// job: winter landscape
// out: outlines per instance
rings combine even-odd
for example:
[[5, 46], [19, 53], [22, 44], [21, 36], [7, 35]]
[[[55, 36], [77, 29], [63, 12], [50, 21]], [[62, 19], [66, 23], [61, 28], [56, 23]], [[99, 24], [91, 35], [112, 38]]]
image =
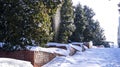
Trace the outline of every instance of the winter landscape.
[[[118, 0], [100, 0], [98, 1], [94, 0], [88, 1], [90, 0], [0, 0], [0, 67], [120, 67], [120, 19], [119, 19], [119, 24], [116, 24], [118, 21], [117, 21], [120, 10], [120, 1]], [[115, 30], [117, 29], [118, 31]], [[117, 41], [118, 38], [118, 43]]]
[[[80, 51], [76, 52], [73, 56], [56, 56], [53, 60], [42, 66], [43, 67], [81, 67], [79, 66], [84, 67], [120, 67], [120, 63], [119, 58], [120, 60], [120, 55], [119, 53], [120, 49], [118, 48], [90, 48], [92, 49], [87, 49], [87, 50], [83, 52], [78, 52]], [[18, 60], [6, 58], [0, 58], [0, 67], [33, 67], [30, 63], [30, 62]], [[41, 49], [42, 51], [46, 51], [45, 49]], [[55, 51], [54, 49], [53, 51]]]

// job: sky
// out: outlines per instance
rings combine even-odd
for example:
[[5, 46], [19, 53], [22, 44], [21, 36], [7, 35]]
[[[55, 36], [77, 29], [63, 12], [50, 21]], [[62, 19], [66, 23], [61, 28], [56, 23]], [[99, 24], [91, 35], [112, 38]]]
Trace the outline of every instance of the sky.
[[93, 11], [94, 11], [96, 15], [95, 14], [94, 19], [99, 21], [100, 22], [100, 26], [104, 29], [104, 31], [106, 38], [107, 41], [111, 41], [115, 43], [116, 45], [117, 43], [117, 37], [118, 33], [117, 35], [118, 31], [119, 17], [118, 6], [117, 5], [120, 1], [118, 0], [72, 0], [73, 2], [73, 4], [74, 6], [79, 3], [83, 5], [86, 5], [93, 9]]

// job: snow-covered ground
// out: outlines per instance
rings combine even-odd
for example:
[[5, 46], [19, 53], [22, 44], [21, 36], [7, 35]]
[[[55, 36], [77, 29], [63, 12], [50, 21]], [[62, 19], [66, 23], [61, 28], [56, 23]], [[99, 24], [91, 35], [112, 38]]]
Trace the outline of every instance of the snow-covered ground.
[[33, 64], [32, 66], [31, 62], [20, 60], [13, 59], [7, 58], [0, 58], [0, 67], [33, 67]]
[[67, 57], [63, 56], [58, 56], [52, 60], [52, 61], [48, 63], [41, 67], [120, 67], [120, 49], [118, 48], [91, 48], [93, 49], [89, 49], [84, 52], [77, 52], [75, 55], [71, 56], [65, 56]]

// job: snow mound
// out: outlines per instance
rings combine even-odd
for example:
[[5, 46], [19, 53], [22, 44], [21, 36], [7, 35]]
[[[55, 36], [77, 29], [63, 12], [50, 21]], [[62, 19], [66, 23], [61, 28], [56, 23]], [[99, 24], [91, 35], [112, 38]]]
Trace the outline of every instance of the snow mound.
[[19, 60], [8, 58], [0, 58], [0, 67], [33, 67], [33, 64], [32, 66], [31, 62]]

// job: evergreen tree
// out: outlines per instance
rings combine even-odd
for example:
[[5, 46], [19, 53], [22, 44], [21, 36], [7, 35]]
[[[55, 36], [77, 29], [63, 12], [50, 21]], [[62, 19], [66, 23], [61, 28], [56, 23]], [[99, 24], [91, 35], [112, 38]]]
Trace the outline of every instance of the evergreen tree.
[[61, 21], [59, 31], [58, 38], [58, 42], [64, 43], [68, 43], [67, 42], [69, 38], [72, 34], [73, 30], [74, 32], [75, 27], [73, 23], [74, 22], [73, 19], [74, 18], [73, 13], [72, 0], [64, 0], [64, 2], [61, 8]]
[[103, 43], [106, 39], [106, 38], [104, 34], [104, 30], [100, 27], [99, 21], [95, 21], [94, 26], [93, 24], [93, 28], [94, 32], [92, 33], [93, 35], [92, 34], [93, 38], [92, 40], [94, 45], [102, 45]]
[[86, 18], [87, 24], [85, 29], [83, 33], [84, 39], [83, 41], [89, 42], [90, 41], [93, 39], [93, 35], [92, 37], [94, 31], [94, 27], [93, 29], [94, 23], [94, 19], [93, 18], [95, 14], [92, 9], [87, 6], [84, 6], [83, 11], [84, 9], [85, 15], [84, 15]]
[[79, 3], [75, 8], [75, 13], [74, 11], [75, 18], [74, 19], [74, 23], [76, 27], [76, 28], [72, 36], [71, 35], [71, 40], [74, 41], [81, 42], [85, 42], [94, 41], [92, 42], [96, 45], [97, 44], [101, 44], [104, 39], [105, 41], [105, 37], [103, 32], [105, 31], [100, 27], [99, 22], [94, 20], [93, 18], [95, 14], [92, 9], [87, 6], [84, 6], [82, 9], [82, 7]]
[[0, 42], [4, 42], [5, 43], [3, 47], [4, 50], [18, 50], [25, 49], [25, 46], [30, 45], [35, 45], [44, 46], [43, 44], [51, 40], [52, 38], [51, 19], [52, 13], [53, 15], [56, 9], [57, 9], [57, 5], [61, 3], [60, 0], [56, 0], [56, 2], [55, 2], [52, 0], [0, 0]]
[[75, 41], [79, 42], [83, 41], [84, 37], [83, 36], [83, 31], [84, 31], [86, 27], [86, 22], [87, 24], [85, 14], [83, 9], [81, 5], [82, 4], [78, 4], [75, 8], [74, 14], [75, 18], [74, 19], [74, 23], [76, 27], [76, 28], [72, 36], [71, 37], [71, 41]]
[[87, 22], [86, 29], [85, 29], [83, 34], [84, 36], [84, 40], [82, 40], [86, 42], [93, 41], [93, 44], [97, 45], [95, 44], [101, 44], [104, 39], [105, 41], [105, 37], [103, 32], [105, 31], [100, 27], [99, 22], [100, 21], [95, 21], [93, 18], [95, 14], [92, 9], [86, 6], [84, 6], [85, 17], [86, 17]]

